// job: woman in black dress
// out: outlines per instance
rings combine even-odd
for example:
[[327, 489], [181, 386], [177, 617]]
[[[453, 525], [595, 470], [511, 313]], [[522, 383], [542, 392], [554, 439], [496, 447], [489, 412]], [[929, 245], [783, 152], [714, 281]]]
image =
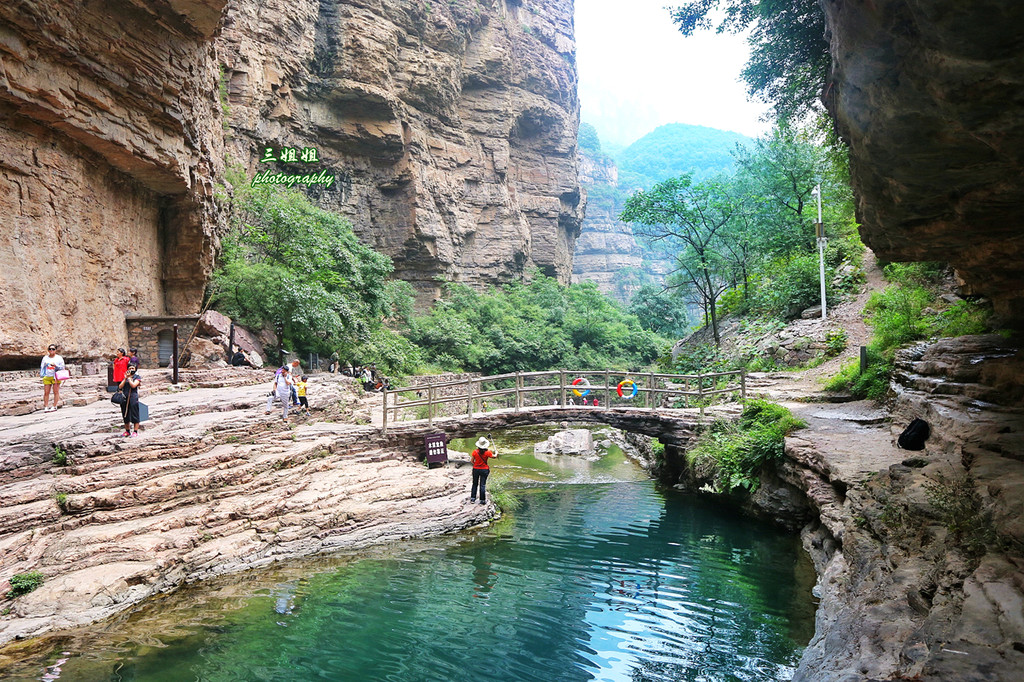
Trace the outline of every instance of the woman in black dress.
[[[125, 429], [122, 437], [138, 437], [138, 427], [140, 419], [139, 408], [139, 388], [141, 380], [137, 373], [137, 367], [130, 363], [126, 375], [119, 385], [126, 399], [121, 408]], [[130, 425], [134, 428], [129, 429]]]

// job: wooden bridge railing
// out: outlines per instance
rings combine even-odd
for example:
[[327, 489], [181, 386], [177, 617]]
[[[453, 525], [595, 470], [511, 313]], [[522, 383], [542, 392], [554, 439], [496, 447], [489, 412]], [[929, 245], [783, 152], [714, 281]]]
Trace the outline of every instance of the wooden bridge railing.
[[[604, 398], [595, 409], [642, 408], [657, 411], [663, 402], [682, 397], [684, 407], [689, 407], [691, 399], [704, 415], [704, 408], [721, 396], [738, 393], [741, 400], [746, 398], [745, 370], [703, 374], [631, 373], [614, 370], [584, 371], [551, 370], [538, 372], [520, 372], [433, 383], [427, 385], [384, 390], [382, 431], [386, 433], [389, 421], [397, 422], [400, 411], [415, 409], [419, 414], [416, 420], [425, 420], [431, 425], [442, 405], [465, 402], [466, 408], [458, 413], [472, 417], [477, 410], [486, 412], [490, 402], [518, 412], [531, 404], [540, 406], [554, 395], [553, 405], [565, 408], [584, 398], [576, 393], [586, 391], [588, 401], [594, 397]], [[617, 390], [619, 383], [625, 380], [634, 381], [637, 391], [635, 396], [619, 398]], [[590, 385], [573, 384], [583, 378]]]

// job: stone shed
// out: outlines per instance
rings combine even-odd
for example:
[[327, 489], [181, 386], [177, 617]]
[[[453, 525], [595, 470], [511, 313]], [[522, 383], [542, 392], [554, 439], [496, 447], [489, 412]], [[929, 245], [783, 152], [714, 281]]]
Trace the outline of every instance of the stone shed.
[[136, 316], [126, 315], [125, 319], [130, 347], [138, 349], [139, 358], [143, 368], [168, 367], [173, 353], [173, 325], [178, 324], [179, 352], [183, 348], [196, 326], [200, 318], [198, 315], [173, 317], [169, 316]]

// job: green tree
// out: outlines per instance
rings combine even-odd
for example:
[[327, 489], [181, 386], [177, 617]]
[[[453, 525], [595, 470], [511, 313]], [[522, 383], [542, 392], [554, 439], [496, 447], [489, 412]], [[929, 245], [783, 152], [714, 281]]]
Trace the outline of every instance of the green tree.
[[677, 291], [669, 290], [653, 284], [644, 284], [634, 294], [629, 303], [628, 312], [637, 317], [643, 327], [666, 337], [678, 338], [685, 334], [690, 325], [686, 309], [686, 303]]
[[391, 281], [392, 260], [360, 243], [345, 218], [314, 206], [298, 191], [268, 185], [252, 188], [242, 173], [236, 170], [227, 175], [234, 191], [228, 204], [230, 229], [222, 242], [222, 251], [211, 280], [213, 306], [245, 325], [258, 329], [282, 324], [285, 346], [297, 351], [338, 352], [352, 358], [369, 353], [368, 348], [387, 349], [384, 355], [366, 358], [393, 372], [406, 372], [417, 363], [416, 350], [386, 325], [409, 315], [411, 308], [411, 289], [406, 283]]
[[628, 199], [619, 220], [638, 224], [635, 233], [650, 242], [662, 242], [676, 248], [676, 276], [681, 285], [690, 288], [698, 294], [700, 302], [710, 320], [716, 345], [720, 344], [716, 305], [717, 299], [729, 284], [729, 264], [722, 254], [722, 245], [730, 237], [729, 230], [740, 204], [731, 192], [728, 180], [720, 178], [693, 184], [688, 174], [659, 183], [649, 190], [639, 190]]
[[842, 162], [807, 134], [784, 124], [775, 128], [768, 134], [756, 140], [753, 146], [737, 149], [737, 190], [746, 198], [753, 222], [749, 235], [759, 251], [768, 257], [783, 256], [797, 249], [814, 250], [815, 244], [813, 224], [817, 218], [815, 202], [811, 194], [815, 186], [820, 183], [826, 212], [825, 222], [835, 229], [847, 232], [852, 225], [852, 197]]
[[820, 97], [831, 69], [829, 44], [825, 37], [824, 15], [818, 0], [691, 0], [684, 5], [671, 9], [672, 20], [683, 34], [689, 36], [702, 29], [715, 29], [719, 32], [739, 33], [749, 29], [750, 58], [741, 74], [751, 95], [772, 105], [777, 120], [783, 122], [801, 119], [810, 112], [821, 113]]
[[627, 313], [612, 300], [601, 294], [593, 283], [587, 282], [565, 287], [552, 278], [534, 272], [529, 283], [517, 282], [485, 292], [477, 292], [462, 284], [448, 283], [441, 298], [427, 314], [414, 318], [410, 336], [432, 361], [448, 370], [478, 371], [487, 374], [560, 368], [575, 369], [626, 368], [650, 365], [667, 342], [643, 327], [637, 318]]

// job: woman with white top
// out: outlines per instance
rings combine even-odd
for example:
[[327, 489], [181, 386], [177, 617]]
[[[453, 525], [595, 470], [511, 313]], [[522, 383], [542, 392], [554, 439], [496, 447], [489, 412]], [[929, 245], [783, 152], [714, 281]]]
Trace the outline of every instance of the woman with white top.
[[[56, 379], [56, 373], [65, 369], [65, 363], [62, 357], [56, 353], [57, 347], [51, 343], [47, 350], [47, 354], [43, 356], [40, 369], [40, 376], [43, 380], [44, 402], [44, 412], [50, 412], [56, 410], [60, 401], [59, 395], [60, 381]], [[53, 393], [53, 407], [48, 407], [47, 405], [51, 388], [52, 387]]]
[[275, 378], [274, 387], [275, 396], [283, 402], [283, 411], [282, 418], [287, 419], [290, 402], [290, 393], [293, 382], [288, 365], [285, 365]]

